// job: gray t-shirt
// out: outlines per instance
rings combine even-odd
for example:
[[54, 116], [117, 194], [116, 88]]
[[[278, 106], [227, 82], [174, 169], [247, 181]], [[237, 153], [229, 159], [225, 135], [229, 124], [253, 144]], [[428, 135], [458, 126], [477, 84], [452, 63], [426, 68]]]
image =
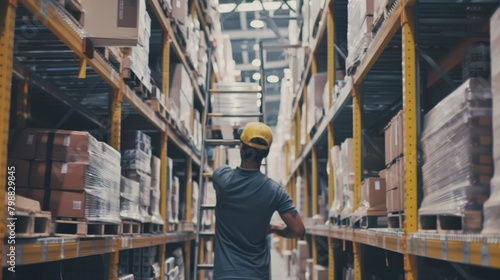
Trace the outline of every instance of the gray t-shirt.
[[266, 238], [268, 234], [269, 224], [273, 214], [276, 210], [281, 214], [289, 213], [296, 210], [289, 195], [282, 186], [259, 171], [247, 170], [239, 168], [233, 169], [227, 166], [222, 166], [213, 171], [213, 183], [217, 196], [217, 203], [215, 211], [216, 221], [214, 253], [214, 279], [232, 279], [265, 280], [269, 279], [270, 250]]

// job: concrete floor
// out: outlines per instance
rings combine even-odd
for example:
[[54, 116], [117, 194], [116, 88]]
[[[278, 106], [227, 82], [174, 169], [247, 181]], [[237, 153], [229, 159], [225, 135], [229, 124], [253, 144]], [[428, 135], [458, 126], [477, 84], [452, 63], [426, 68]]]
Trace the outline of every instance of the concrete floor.
[[288, 275], [289, 273], [286, 262], [285, 261], [277, 249], [277, 246], [272, 246], [271, 251], [271, 265], [272, 279], [270, 280], [296, 280], [296, 277], [291, 277], [293, 276]]

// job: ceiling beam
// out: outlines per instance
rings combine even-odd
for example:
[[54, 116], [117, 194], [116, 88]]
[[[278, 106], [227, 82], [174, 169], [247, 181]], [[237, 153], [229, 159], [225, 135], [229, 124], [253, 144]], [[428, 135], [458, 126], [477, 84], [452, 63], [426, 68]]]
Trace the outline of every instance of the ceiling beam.
[[[265, 70], [287, 68], [289, 67], [289, 63], [286, 59], [281, 61], [276, 61], [266, 62], [265, 65]], [[240, 64], [235, 66], [237, 70], [246, 71], [259, 71], [260, 67], [256, 67], [251, 64]]]
[[[255, 40], [272, 39], [276, 38], [276, 33], [272, 30], [269, 29], [261, 30], [256, 31], [255, 29], [251, 29], [249, 30], [226, 30], [222, 33], [229, 35], [232, 41], [239, 40]], [[280, 34], [284, 37], [288, 37], [288, 28], [279, 28], [278, 30]]]

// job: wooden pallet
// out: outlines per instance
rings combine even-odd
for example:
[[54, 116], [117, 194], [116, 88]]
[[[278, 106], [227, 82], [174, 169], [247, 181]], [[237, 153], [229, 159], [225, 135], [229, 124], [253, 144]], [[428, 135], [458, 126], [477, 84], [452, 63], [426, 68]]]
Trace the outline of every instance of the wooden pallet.
[[387, 215], [385, 211], [376, 211], [378, 212], [369, 213], [365, 216], [362, 216], [358, 222], [357, 221], [358, 226], [365, 229], [370, 228], [385, 228], [388, 226], [388, 222]]
[[117, 224], [100, 222], [96, 222], [88, 221], [85, 219], [56, 218], [53, 222], [53, 232], [55, 236], [82, 236], [86, 237], [99, 236], [116, 235], [120, 234], [121, 230], [121, 224]]
[[194, 224], [192, 222], [188, 221], [180, 221], [178, 227], [177, 231], [192, 232], [195, 230]]
[[398, 1], [399, 0], [381, 0], [386, 3], [382, 3], [379, 7], [379, 8], [374, 11], [373, 22], [373, 34], [375, 35], [381, 28], [386, 19], [387, 19], [394, 9], [395, 5]]
[[[45, 237], [50, 236], [51, 222], [51, 213], [46, 211], [34, 212], [21, 209], [17, 209], [14, 217], [18, 219], [14, 221], [15, 223], [15, 227], [16, 237], [21, 238], [28, 238]], [[10, 233], [9, 232], [5, 232], [6, 236]]]
[[156, 114], [166, 122], [169, 123], [170, 121], [170, 115], [165, 106], [158, 99], [154, 98], [147, 100], [146, 102], [153, 110]]
[[123, 235], [132, 235], [141, 234], [142, 232], [142, 227], [140, 222], [133, 221], [129, 220], [123, 220], [121, 226], [121, 232], [119, 232]]
[[124, 68], [122, 69], [122, 73], [124, 80], [125, 84], [127, 84], [140, 98], [144, 100], [148, 99], [152, 97], [152, 95], [150, 91], [142, 82], [134, 72], [132, 69], [128, 68]]
[[433, 215], [419, 215], [419, 231], [424, 232], [434, 233], [453, 234], [476, 233], [480, 233], [482, 229], [482, 210], [466, 210], [463, 215], [445, 215], [441, 214]]
[[71, 15], [73, 20], [77, 23], [83, 26], [84, 26], [85, 18], [85, 13], [79, 1], [75, 0], [59, 0], [58, 2], [60, 6], [61, 6]]
[[387, 216], [388, 228], [395, 229], [401, 229], [403, 226], [403, 224], [405, 216], [404, 212], [391, 212], [393, 213], [388, 213]]
[[334, 216], [329, 218], [332, 225], [336, 226], [340, 226], [340, 221], [341, 223], [340, 216]]
[[142, 233], [163, 233], [164, 225], [150, 222], [146, 223], [141, 223]]

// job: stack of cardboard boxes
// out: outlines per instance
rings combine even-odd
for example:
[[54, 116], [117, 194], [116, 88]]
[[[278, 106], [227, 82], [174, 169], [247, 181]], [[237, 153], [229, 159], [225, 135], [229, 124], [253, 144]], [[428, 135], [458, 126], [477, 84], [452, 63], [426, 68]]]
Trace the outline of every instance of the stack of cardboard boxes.
[[423, 178], [424, 198], [419, 212], [421, 229], [429, 229], [423, 223], [425, 216], [438, 217], [442, 222], [437, 225], [444, 230], [448, 229], [446, 217], [454, 216], [461, 219], [460, 231], [465, 232], [480, 232], [482, 228], [482, 211], [484, 202], [488, 199], [490, 191], [490, 183], [492, 176], [492, 128], [491, 87], [489, 83], [481, 78], [474, 78], [469, 80], [445, 98], [426, 114], [422, 135], [422, 142], [424, 154], [424, 164], [422, 168]]
[[120, 174], [119, 170], [120, 154], [106, 143], [99, 142], [87, 132], [58, 130], [19, 129], [10, 131], [9, 164], [16, 167], [16, 187], [17, 194], [39, 201], [43, 210], [52, 212], [52, 216], [58, 218], [74, 218], [113, 223], [120, 223]]
[[385, 177], [386, 181], [386, 205], [388, 213], [404, 212], [405, 179], [404, 155], [403, 120], [404, 116], [403, 111], [399, 111], [385, 129], [385, 162], [388, 167], [385, 171], [380, 173], [380, 177]]
[[194, 97], [193, 92], [194, 92], [190, 77], [183, 64], [176, 64], [171, 67], [170, 82], [171, 80], [169, 98], [169, 106], [171, 110], [171, 116], [178, 122], [178, 126], [185, 132], [187, 136], [192, 135], [192, 131], [191, 120], [194, 113]]
[[167, 258], [164, 264], [165, 270], [164, 269], [165, 272], [164, 277], [165, 275], [165, 280], [184, 280], [185, 278], [185, 271], [184, 264], [183, 253], [181, 249], [176, 249], [176, 250], [172, 252], [172, 256]]
[[347, 32], [348, 56], [346, 60], [346, 69], [347, 69], [353, 66], [354, 62], [362, 56], [365, 50], [369, 45], [371, 43], [373, 22], [373, 0], [350, 0], [348, 6], [348, 30]]
[[500, 59], [500, 27], [500, 9], [497, 9], [490, 22], [491, 42], [491, 71], [492, 97], [493, 121], [492, 125], [493, 131], [493, 143], [494, 176], [491, 182], [491, 193], [490, 197], [484, 206], [484, 225], [483, 234], [500, 234], [500, 208], [500, 65], [498, 62]]
[[152, 153], [151, 138], [147, 135], [140, 131], [130, 131], [124, 133], [122, 144], [122, 172], [124, 176], [139, 183], [140, 213], [143, 222], [151, 222], [150, 208], [151, 202], [151, 161]]

